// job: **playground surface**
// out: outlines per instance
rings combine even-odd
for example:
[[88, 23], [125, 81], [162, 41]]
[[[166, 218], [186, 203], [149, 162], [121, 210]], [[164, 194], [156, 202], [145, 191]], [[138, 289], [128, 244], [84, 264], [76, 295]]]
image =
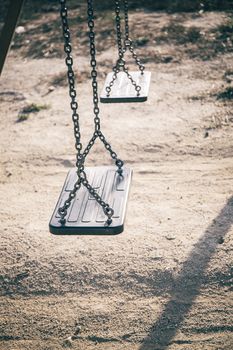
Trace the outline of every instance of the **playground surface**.
[[[64, 61], [51, 44], [42, 48], [44, 57], [30, 56], [31, 42], [39, 32], [37, 39], [49, 42], [51, 38], [49, 32], [37, 30], [54, 20], [58, 14], [51, 12], [29, 22], [25, 21], [13, 44], [0, 81], [1, 124], [0, 153], [1, 271], [1, 350], [60, 350], [69, 347], [80, 350], [201, 350], [231, 350], [233, 346], [232, 306], [233, 190], [232, 182], [233, 166], [233, 132], [232, 97], [227, 95], [233, 83], [233, 68], [232, 51], [221, 52], [209, 45], [203, 58], [203, 48], [197, 46], [189, 29], [195, 27], [204, 35], [208, 36], [227, 21], [228, 15], [223, 12], [176, 14], [137, 11], [130, 17], [135, 33], [141, 33], [138, 42], [138, 54], [146, 58], [146, 69], [152, 72], [151, 84], [148, 101], [144, 103], [100, 105], [103, 132], [119, 155], [133, 171], [133, 176], [124, 232], [116, 236], [54, 236], [49, 233], [48, 224], [67, 173], [75, 164], [75, 155], [73, 133], [67, 86], [64, 79], [65, 69]], [[78, 99], [83, 143], [87, 142], [93, 131], [92, 100], [88, 58], [85, 51], [87, 44], [84, 37], [74, 50], [75, 69], [78, 74]], [[108, 42], [105, 50], [100, 45], [97, 56], [100, 92], [104, 82], [104, 78], [114, 64], [116, 53]], [[86, 162], [89, 166], [113, 164], [99, 142], [93, 149]], [[180, 22], [189, 39], [177, 43], [172, 36], [172, 26]], [[62, 52], [61, 35], [53, 41]], [[144, 40], [149, 32], [149, 41]]]

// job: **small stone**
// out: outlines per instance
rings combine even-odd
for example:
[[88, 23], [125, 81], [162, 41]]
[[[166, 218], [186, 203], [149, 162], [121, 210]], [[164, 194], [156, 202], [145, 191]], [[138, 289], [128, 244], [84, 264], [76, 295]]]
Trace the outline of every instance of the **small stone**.
[[220, 244], [223, 244], [224, 242], [223, 236], [222, 238], [221, 236], [218, 240], [219, 245]]
[[15, 30], [15, 31], [17, 34], [21, 34], [25, 32], [25, 28], [22, 26], [18, 26]]
[[53, 86], [51, 86], [48, 88], [48, 92], [51, 92], [55, 90], [55, 87]]
[[72, 342], [73, 344], [72, 340], [72, 336], [70, 336], [64, 340], [63, 345], [65, 347], [72, 347]]
[[168, 240], [174, 240], [175, 238], [175, 236], [169, 235], [168, 235], [164, 237]]
[[74, 340], [74, 337], [78, 335], [81, 331], [81, 326], [77, 325], [76, 326], [75, 332], [73, 338]]

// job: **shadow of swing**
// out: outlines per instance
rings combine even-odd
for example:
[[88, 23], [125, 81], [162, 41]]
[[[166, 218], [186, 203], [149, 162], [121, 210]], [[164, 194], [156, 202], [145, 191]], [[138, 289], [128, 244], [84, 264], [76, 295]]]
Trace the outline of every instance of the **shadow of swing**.
[[144, 340], [139, 350], [153, 350], [158, 349], [163, 350], [167, 348], [170, 344], [185, 317], [190, 310], [194, 301], [197, 296], [202, 285], [206, 268], [219, 243], [230, 229], [233, 222], [233, 196], [231, 196], [219, 214], [206, 229], [203, 235], [195, 245], [192, 251], [184, 263], [179, 275], [174, 281], [174, 284], [170, 293], [170, 300], [165, 306], [164, 310], [155, 324], [151, 328], [149, 335]]

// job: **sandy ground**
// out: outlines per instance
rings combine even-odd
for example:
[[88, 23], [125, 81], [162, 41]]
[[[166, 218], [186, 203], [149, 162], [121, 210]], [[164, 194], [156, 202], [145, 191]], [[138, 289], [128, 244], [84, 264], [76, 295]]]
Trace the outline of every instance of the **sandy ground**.
[[[60, 237], [48, 233], [48, 223], [67, 172], [75, 163], [74, 144], [67, 87], [51, 88], [51, 78], [65, 70], [63, 60], [57, 58], [36, 60], [21, 58], [13, 50], [9, 56], [0, 83], [1, 117], [0, 168], [1, 254], [1, 350], [57, 350], [69, 347], [82, 350], [109, 349], [150, 350], [154, 349], [185, 350], [229, 350], [233, 349], [232, 302], [232, 248], [233, 194], [232, 189], [233, 153], [231, 104], [217, 100], [214, 94], [224, 86], [223, 75], [226, 70], [233, 70], [232, 55], [226, 54], [207, 61], [184, 59], [180, 62], [148, 64], [147, 69], [153, 71], [149, 99], [143, 104], [100, 105], [104, 132], [125, 163], [132, 168], [134, 173], [124, 233], [113, 237], [78, 236]], [[78, 84], [78, 90], [83, 141], [87, 141], [93, 129], [89, 80]], [[32, 102], [49, 107], [21, 122], [16, 122], [20, 109]], [[87, 165], [112, 164], [99, 143], [88, 159]], [[78, 66], [87, 66], [87, 57], [78, 57]], [[71, 342], [67, 338], [73, 335], [81, 325], [79, 337]], [[103, 61], [111, 56], [109, 49], [97, 59]]]

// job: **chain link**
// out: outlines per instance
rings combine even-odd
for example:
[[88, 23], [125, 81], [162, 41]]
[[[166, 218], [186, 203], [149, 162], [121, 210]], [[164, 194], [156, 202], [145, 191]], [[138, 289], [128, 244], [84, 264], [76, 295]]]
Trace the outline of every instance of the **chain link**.
[[93, 106], [95, 130], [92, 137], [83, 152], [81, 152], [83, 147], [81, 140], [80, 126], [79, 122], [78, 105], [76, 98], [77, 95], [75, 87], [75, 77], [73, 69], [73, 59], [71, 54], [72, 50], [70, 32], [68, 22], [68, 13], [66, 4], [66, 0], [60, 0], [60, 15], [62, 24], [64, 43], [64, 49], [66, 56], [65, 61], [67, 68], [67, 74], [69, 89], [69, 93], [71, 100], [70, 105], [72, 112], [72, 117], [74, 129], [75, 147], [77, 151], [76, 158], [77, 176], [78, 178], [63, 205], [58, 210], [60, 217], [60, 223], [65, 225], [67, 212], [76, 195], [76, 192], [80, 189], [81, 185], [85, 186], [89, 192], [100, 205], [102, 207], [107, 219], [106, 224], [110, 225], [112, 221], [112, 217], [114, 213], [113, 209], [102, 199], [93, 187], [89, 184], [86, 173], [84, 169], [84, 162], [96, 139], [99, 138], [103, 143], [106, 149], [108, 150], [118, 169], [118, 173], [121, 175], [123, 171], [123, 161], [118, 158], [116, 153], [112, 149], [110, 144], [106, 140], [100, 129], [100, 123], [98, 101], [98, 90], [97, 75], [95, 53], [96, 55], [95, 44], [94, 21], [93, 7], [92, 0], [87, 0], [88, 8], [87, 12], [88, 16], [88, 21], [90, 45], [90, 64], [92, 68], [91, 72], [93, 93]]
[[119, 0], [115, 0], [115, 18], [116, 28], [117, 38], [118, 52], [119, 60], [120, 62], [123, 58], [123, 53], [122, 38], [121, 25], [120, 8], [120, 2]]
[[139, 69], [140, 70], [142, 75], [144, 74], [145, 67], [141, 62], [140, 58], [137, 55], [134, 49], [133, 43], [131, 39], [128, 39], [128, 41], [125, 41], [125, 46], [123, 50], [124, 54], [127, 50], [127, 46], [128, 47], [130, 52], [131, 52], [132, 56], [134, 59], [136, 64], [138, 65]]
[[129, 40], [129, 26], [128, 11], [128, 1], [126, 0], [124, 0], [124, 12], [125, 28], [125, 40]]

